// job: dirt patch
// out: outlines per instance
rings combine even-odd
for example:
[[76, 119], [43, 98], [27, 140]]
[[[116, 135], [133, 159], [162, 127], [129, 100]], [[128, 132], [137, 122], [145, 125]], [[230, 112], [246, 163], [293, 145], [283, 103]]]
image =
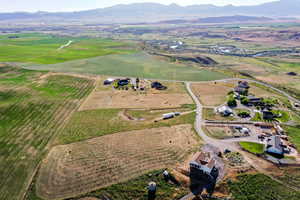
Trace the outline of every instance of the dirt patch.
[[169, 88], [165, 91], [160, 91], [153, 89], [148, 88], [145, 92], [137, 92], [130, 89], [128, 90], [117, 90], [112, 88], [112, 86], [103, 87], [101, 80], [95, 91], [90, 95], [85, 103], [81, 106], [80, 110], [88, 110], [108, 108], [143, 108], [147, 109], [156, 108], [172, 108], [179, 107], [184, 104], [193, 104], [193, 102], [189, 95], [185, 91], [183, 85], [180, 83], [172, 83], [164, 84]]
[[48, 72], [48, 73], [41, 75], [37, 81], [39, 83], [43, 83], [51, 76], [59, 75], [66, 76], [71, 76], [80, 78], [89, 79], [95, 80], [100, 79], [95, 76], [89, 75], [82, 75], [73, 73], [69, 73], [55, 72]]
[[137, 177], [149, 171], [163, 168], [172, 167], [176, 164], [183, 161], [190, 153], [198, 147], [198, 142], [191, 125], [180, 125], [178, 126], [168, 127], [126, 132], [100, 137], [82, 142], [59, 146], [54, 147], [42, 164], [40, 172], [37, 181], [37, 192], [39, 196], [48, 199], [66, 198], [84, 193]]
[[98, 198], [90, 197], [87, 197], [79, 199], [80, 200], [100, 200]]
[[217, 83], [211, 82], [213, 83], [198, 83], [192, 84], [192, 89], [193, 91], [200, 100], [203, 105], [206, 106], [217, 106], [224, 103], [226, 100], [226, 96], [228, 92], [232, 91], [235, 86], [235, 82], [215, 82]]

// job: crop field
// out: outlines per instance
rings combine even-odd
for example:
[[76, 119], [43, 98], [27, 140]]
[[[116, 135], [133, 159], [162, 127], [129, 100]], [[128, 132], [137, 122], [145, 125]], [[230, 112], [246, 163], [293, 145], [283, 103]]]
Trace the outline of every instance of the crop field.
[[284, 185], [281, 184], [262, 174], [250, 174], [248, 175], [242, 175], [238, 177], [237, 181], [230, 181], [228, 185], [234, 199], [237, 200], [264, 200], [268, 199], [285, 200], [296, 200], [300, 199], [300, 193], [295, 191], [291, 190]]
[[72, 144], [55, 146], [50, 152], [47, 157], [43, 162], [37, 178], [36, 187], [37, 195], [43, 198], [50, 199], [66, 198], [80, 195], [91, 191], [135, 178], [148, 172], [153, 170], [167, 168], [185, 160], [185, 158], [198, 148], [199, 141], [192, 129], [192, 125], [179, 125], [177, 126], [160, 128], [148, 129], [138, 131], [124, 132], [104, 136]]
[[56, 64], [50, 65], [29, 65], [25, 67], [28, 69], [43, 70], [47, 70], [59, 72], [70, 72], [79, 73], [97, 74], [113, 76], [134, 77], [146, 78], [153, 79], [170, 80], [193, 81], [203, 81], [221, 79], [228, 77], [225, 74], [196, 66], [184, 64], [171, 63], [145, 53], [137, 53], [135, 54], [125, 54], [102, 56], [94, 58], [86, 59], [79, 60]]
[[54, 75], [43, 79], [39, 78], [47, 72], [34, 72], [22, 69], [11, 67], [0, 67], [1, 74], [0, 75], [0, 139], [0, 199], [7, 199], [16, 200], [21, 198], [27, 187], [36, 168], [47, 151], [52, 140], [61, 130], [65, 122], [74, 111], [79, 108], [79, 103], [86, 97], [93, 87], [93, 81], [75, 77]]
[[[136, 51], [129, 45], [125, 43], [106, 39], [97, 39], [62, 37], [57, 36], [40, 34], [36, 33], [32, 33], [30, 34], [0, 35], [0, 62], [16, 62], [27, 63], [48, 64], [59, 63], [79, 59], [89, 58], [98, 56], [114, 54], [131, 53]], [[68, 41], [73, 41], [68, 45], [66, 45], [70, 42]]]
[[218, 82], [214, 83], [198, 83], [192, 84], [192, 88], [193, 92], [197, 95], [202, 104], [206, 106], [217, 106], [222, 104], [226, 102], [226, 97], [228, 92], [232, 91], [235, 86], [235, 82]]
[[88, 98], [80, 108], [80, 110], [88, 110], [110, 108], [143, 108], [147, 109], [160, 108], [173, 108], [180, 107], [186, 104], [192, 104], [193, 102], [191, 98], [185, 90], [183, 83], [169, 83], [163, 82], [161, 83], [169, 88], [163, 91], [159, 91], [155, 89], [150, 89], [150, 80], [144, 92], [139, 92], [131, 90], [117, 90], [112, 88], [112, 86], [103, 86], [101, 81], [96, 89]]

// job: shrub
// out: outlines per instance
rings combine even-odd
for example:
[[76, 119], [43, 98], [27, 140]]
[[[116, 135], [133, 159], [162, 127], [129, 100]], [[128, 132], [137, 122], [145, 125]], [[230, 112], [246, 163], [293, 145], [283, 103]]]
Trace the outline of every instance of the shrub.
[[238, 113], [238, 116], [243, 118], [250, 117], [250, 112], [246, 111], [242, 111]]

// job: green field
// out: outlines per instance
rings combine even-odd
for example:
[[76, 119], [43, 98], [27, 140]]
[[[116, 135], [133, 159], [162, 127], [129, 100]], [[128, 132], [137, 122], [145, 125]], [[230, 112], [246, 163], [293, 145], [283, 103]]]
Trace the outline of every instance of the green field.
[[239, 142], [240, 146], [244, 149], [252, 153], [257, 154], [262, 154], [264, 151], [264, 145], [259, 143], [249, 142]]
[[130, 121], [122, 119], [119, 115], [122, 109], [101, 109], [97, 110], [92, 110], [76, 112], [71, 118], [64, 130], [63, 133], [58, 136], [58, 144], [67, 144], [71, 143], [85, 140], [91, 138], [119, 132], [135, 130], [140, 130], [144, 129], [161, 127], [166, 126], [171, 126], [181, 124], [192, 124], [195, 119], [195, 113], [192, 113], [185, 115], [180, 116], [173, 119], [156, 122], [157, 123], [153, 122], [154, 119], [160, 116], [167, 111], [162, 111], [154, 114], [144, 111], [138, 111], [130, 112], [131, 115], [145, 118], [145, 121]]
[[298, 126], [285, 126], [284, 128], [292, 143], [296, 145], [298, 150], [300, 150], [300, 127]]
[[97, 74], [114, 76], [133, 77], [138, 77], [156, 79], [172, 80], [197, 81], [204, 81], [220, 79], [226, 78], [226, 75], [196, 66], [191, 66], [183, 64], [170, 63], [166, 61], [157, 58], [144, 53], [138, 53], [134, 54], [129, 54], [101, 56], [96, 58], [87, 59], [79, 60], [56, 64], [50, 65], [28, 65], [24, 67], [28, 69], [41, 70], [47, 70], [61, 72], [86, 73], [91, 74]]
[[251, 174], [247, 175], [243, 175], [239, 176], [237, 181], [230, 181], [228, 182], [230, 192], [232, 193], [233, 199], [238, 200], [296, 200], [300, 199], [300, 193], [292, 190], [281, 184], [276, 182], [270, 178], [262, 174]]
[[47, 153], [49, 145], [53, 139], [61, 130], [65, 122], [69, 117], [79, 106], [79, 102], [89, 94], [93, 87], [93, 81], [75, 77], [58, 75], [50, 76], [40, 80], [40, 76], [45, 74], [45, 72], [37, 72], [11, 67], [0, 67], [0, 147], [0, 199], [19, 200], [26, 190], [31, 178], [44, 155]]
[[[59, 63], [78, 59], [89, 58], [99, 56], [114, 54], [131, 53], [136, 51], [128, 44], [122, 42], [105, 39], [93, 38], [83, 38], [61, 37], [57, 36], [34, 33], [29, 34], [3, 35], [0, 36], [0, 62], [14, 62], [29, 63], [48, 64]], [[59, 48], [63, 45], [67, 44], [70, 40], [72, 43], [67, 47], [60, 49]], [[15, 37], [17, 38], [10, 38]]]

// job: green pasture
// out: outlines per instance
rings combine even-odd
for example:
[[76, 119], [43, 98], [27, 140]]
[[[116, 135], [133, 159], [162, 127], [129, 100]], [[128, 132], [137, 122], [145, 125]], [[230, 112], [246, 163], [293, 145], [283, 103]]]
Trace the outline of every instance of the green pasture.
[[232, 195], [233, 199], [238, 200], [296, 200], [300, 199], [300, 194], [298, 191], [294, 191], [281, 184], [262, 174], [245, 174], [238, 176], [237, 181], [228, 181], [229, 190]]
[[[105, 199], [110, 198], [108, 199], [123, 200], [135, 200], [133, 199], [148, 200], [148, 192], [147, 187], [150, 182], [154, 181], [157, 185], [156, 200], [169, 200], [178, 199], [182, 197], [188, 193], [188, 189], [182, 185], [178, 184], [174, 184], [174, 183], [170, 181], [168, 182], [164, 180], [163, 173], [164, 169], [160, 169], [162, 170], [157, 170], [148, 172], [148, 173], [141, 176], [122, 183], [117, 184], [85, 194], [72, 198], [67, 199], [70, 200], [80, 200], [93, 197], [99, 199], [97, 198]], [[35, 194], [35, 186], [33, 183], [25, 199], [28, 200], [43, 200]], [[173, 177], [171, 173], [169, 174]]]
[[[93, 38], [81, 38], [63, 37], [51, 35], [47, 35], [35, 33], [29, 34], [4, 35], [0, 36], [0, 62], [16, 62], [27, 63], [48, 64], [59, 63], [68, 61], [72, 60], [88, 58], [99, 56], [114, 54], [118, 54], [135, 52], [132, 47], [128, 44], [121, 42], [107, 39]], [[67, 44], [70, 40], [72, 43], [67, 47], [60, 49], [61, 46]]]
[[169, 120], [165, 120], [157, 122], [153, 122], [156, 117], [161, 117], [164, 111], [153, 114], [149, 111], [142, 111], [144, 110], [129, 112], [134, 116], [142, 117], [149, 120], [143, 121], [130, 121], [122, 119], [118, 114], [123, 110], [119, 109], [99, 109], [97, 110], [93, 110], [81, 111], [77, 112], [73, 115], [62, 133], [57, 138], [59, 144], [67, 144], [80, 141], [109, 134], [121, 132], [125, 131], [140, 130], [152, 128], [164, 127], [168, 127], [181, 124], [193, 124], [195, 119], [195, 113], [192, 113], [180, 116], [174, 118]]
[[284, 128], [292, 143], [296, 145], [298, 150], [300, 149], [300, 126], [285, 126]]
[[94, 58], [78, 60], [62, 63], [50, 65], [28, 65], [23, 67], [36, 70], [47, 70], [59, 72], [67, 72], [80, 73], [97, 74], [113, 76], [134, 77], [138, 77], [154, 79], [172, 80], [191, 81], [204, 81], [220, 79], [227, 78], [224, 74], [207, 69], [201, 68], [198, 66], [193, 66], [182, 64], [170, 63], [147, 54], [143, 53], [138, 53], [134, 54], [125, 54], [102, 56]]

